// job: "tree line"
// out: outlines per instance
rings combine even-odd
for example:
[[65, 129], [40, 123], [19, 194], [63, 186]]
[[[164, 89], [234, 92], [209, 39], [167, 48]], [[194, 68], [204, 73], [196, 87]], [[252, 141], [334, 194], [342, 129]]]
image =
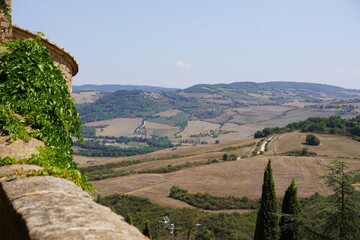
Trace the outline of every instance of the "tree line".
[[356, 117], [351, 119], [343, 119], [339, 116], [331, 116], [327, 118], [319, 117], [309, 118], [306, 120], [288, 124], [284, 127], [265, 128], [262, 130], [257, 131], [254, 135], [254, 138], [261, 138], [266, 137], [272, 134], [277, 134], [295, 131], [308, 132], [320, 133], [325, 134], [337, 134], [351, 137], [360, 142], [360, 115]]

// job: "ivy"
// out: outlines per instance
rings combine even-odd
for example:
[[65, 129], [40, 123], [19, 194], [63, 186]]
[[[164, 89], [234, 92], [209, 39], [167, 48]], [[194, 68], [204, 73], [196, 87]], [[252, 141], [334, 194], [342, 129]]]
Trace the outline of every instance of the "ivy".
[[[56, 175], [70, 175], [75, 183], [91, 191], [93, 187], [77, 169], [75, 162], [73, 160], [73, 153], [71, 148], [73, 144], [72, 135], [82, 141], [80, 130], [81, 123], [78, 112], [74, 104], [66, 84], [66, 80], [62, 77], [60, 69], [53, 60], [47, 49], [39, 43], [39, 39], [21, 39], [2, 43], [0, 46], [6, 47], [8, 51], [0, 53], [0, 132], [4, 133], [10, 136], [10, 141], [21, 139], [28, 142], [32, 137], [38, 139], [45, 143], [45, 147], [39, 148], [40, 154], [33, 155], [32, 157], [27, 159], [17, 160], [17, 163], [35, 164], [44, 167], [43, 171], [52, 174], [56, 172]], [[4, 159], [0, 159], [0, 166], [7, 162]], [[62, 174], [58, 174], [61, 170]]]

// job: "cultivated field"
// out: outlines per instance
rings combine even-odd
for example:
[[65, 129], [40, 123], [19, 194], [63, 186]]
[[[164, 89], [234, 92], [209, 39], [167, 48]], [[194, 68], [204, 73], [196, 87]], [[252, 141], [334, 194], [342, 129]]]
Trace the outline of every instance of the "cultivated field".
[[169, 110], [158, 113], [153, 116], [166, 117], [170, 117], [174, 116], [180, 112], [182, 111], [174, 109], [173, 110]]
[[291, 132], [293, 133], [286, 133], [275, 137], [271, 142], [269, 146], [269, 150], [264, 154], [271, 155], [285, 153], [285, 152], [304, 149], [302, 148], [306, 147], [310, 151], [315, 152], [319, 155], [325, 155], [330, 158], [359, 158], [360, 162], [360, 143], [344, 136], [333, 135], [325, 134], [312, 134], [317, 136], [320, 140], [320, 146], [310, 146], [305, 144], [304, 145], [307, 133]]
[[[157, 203], [175, 207], [179, 206], [168, 199], [169, 189], [173, 186], [178, 186], [191, 192], [207, 192], [211, 194], [226, 195], [247, 196], [251, 198], [259, 198], [261, 194], [261, 190], [263, 171], [266, 165], [268, 158], [267, 156], [258, 156], [256, 157], [246, 158], [230, 162], [224, 162], [191, 168], [187, 168], [176, 172], [164, 174], [141, 174], [103, 180], [94, 182], [101, 194], [108, 195], [113, 194], [118, 192], [123, 193], [146, 197]], [[272, 158], [273, 160], [272, 165], [277, 195], [282, 196], [292, 179], [295, 179], [298, 187], [300, 196], [308, 196], [318, 192], [322, 194], [330, 194], [331, 192], [323, 183], [318, 176], [324, 173], [323, 168], [317, 163], [328, 163], [330, 159], [318, 158], [277, 156]], [[352, 163], [354, 167], [360, 168], [360, 161], [352, 160], [346, 160], [347, 162]]]
[[287, 112], [285, 116], [280, 117], [267, 120], [264, 121], [258, 124], [264, 127], [281, 127], [285, 126], [290, 123], [301, 121], [305, 120], [310, 117], [328, 117], [334, 115], [336, 115], [336, 111], [332, 110], [320, 110], [304, 108], [299, 108], [301, 109], [296, 109], [292, 111]]
[[106, 127], [96, 129], [96, 135], [99, 136], [113, 136], [117, 137], [124, 136], [131, 136], [136, 128], [141, 125], [143, 119], [139, 118], [115, 118], [115, 119], [100, 121], [88, 123], [84, 124], [87, 126], [103, 126], [105, 125]]
[[[178, 186], [191, 192], [207, 192], [211, 194], [245, 196], [252, 198], [260, 198], [263, 172], [269, 158], [272, 158], [272, 165], [277, 195], [282, 196], [292, 179], [296, 181], [300, 196], [308, 196], [318, 192], [326, 195], [331, 193], [319, 176], [324, 174], [324, 169], [319, 163], [326, 164], [336, 159], [347, 162], [352, 169], [360, 169], [360, 143], [341, 136], [329, 135], [319, 135], [321, 145], [308, 150], [317, 152], [319, 156], [311, 157], [295, 157], [279, 155], [275, 155], [286, 151], [302, 149], [305, 133], [287, 133], [274, 138], [269, 147], [269, 151], [262, 155], [225, 162], [216, 163], [194, 167], [189, 167], [175, 172], [160, 174], [138, 174], [101, 180], [93, 182], [101, 194], [106, 195], [117, 193], [131, 194], [146, 197], [159, 204], [175, 207], [189, 207], [187, 204], [168, 198], [169, 190], [172, 186]], [[200, 161], [213, 158], [220, 158], [224, 152], [219, 151], [225, 147], [238, 146], [253, 142], [254, 138], [245, 140], [215, 145], [194, 146], [173, 148], [139, 156], [113, 159], [103, 159], [96, 162], [86, 163], [82, 161], [84, 165], [139, 159], [147, 159], [151, 161], [118, 169], [127, 170], [137, 170], [152, 169], [169, 165], [173, 166], [189, 162]], [[233, 152], [240, 155], [252, 153], [253, 147], [225, 152], [229, 154]]]
[[234, 115], [230, 121], [231, 122], [241, 124], [252, 124], [260, 122], [281, 116], [284, 112], [292, 109], [291, 107], [279, 106], [254, 106], [256, 107], [240, 108], [235, 109], [233, 110], [237, 112], [237, 115]]
[[174, 135], [180, 131], [179, 127], [171, 126], [166, 124], [156, 123], [148, 121], [147, 121], [145, 125], [147, 133], [147, 136], [151, 137], [152, 135], [159, 136], [166, 136], [170, 138], [172, 138], [176, 136]]
[[77, 104], [88, 103], [94, 102], [100, 97], [99, 92], [86, 92], [74, 93], [73, 91], [72, 96]]
[[210, 133], [210, 130], [216, 130], [220, 128], [220, 125], [218, 124], [202, 121], [190, 121], [189, 120], [188, 125], [184, 130], [184, 131], [178, 134], [184, 137], [189, 137], [192, 135], [196, 135], [202, 133]]

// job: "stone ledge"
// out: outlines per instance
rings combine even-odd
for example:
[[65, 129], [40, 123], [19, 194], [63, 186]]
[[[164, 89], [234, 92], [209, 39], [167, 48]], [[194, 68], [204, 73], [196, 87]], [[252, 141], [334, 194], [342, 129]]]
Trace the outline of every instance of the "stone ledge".
[[13, 177], [11, 173], [18, 169], [40, 169], [36, 166], [20, 165], [0, 167], [0, 239], [16, 239], [56, 240], [60, 239], [65, 240], [82, 239], [90, 240], [94, 239], [109, 240], [117, 240], [122, 239], [127, 240], [148, 239], [139, 232], [139, 230], [123, 221], [122, 217], [114, 213], [108, 208], [95, 203], [90, 195], [71, 182], [64, 179], [47, 176], [25, 177]]

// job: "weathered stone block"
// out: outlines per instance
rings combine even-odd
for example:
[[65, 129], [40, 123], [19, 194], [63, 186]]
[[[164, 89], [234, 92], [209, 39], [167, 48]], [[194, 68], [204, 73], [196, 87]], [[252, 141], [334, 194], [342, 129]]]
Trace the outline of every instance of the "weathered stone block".
[[[49, 176], [25, 177], [17, 177], [11, 176], [11, 171], [22, 168], [26, 169], [39, 167], [24, 165], [14, 165], [0, 168], [0, 226], [5, 224], [10, 231], [1, 228], [0, 238], [9, 240], [13, 239], [64, 240], [82, 239], [90, 240], [94, 239], [105, 240], [115, 240], [148, 239], [139, 232], [139, 230], [123, 221], [122, 217], [114, 213], [108, 208], [95, 203], [92, 199], [90, 195], [71, 182], [63, 179]], [[21, 236], [23, 238], [14, 238], [13, 236], [17, 237]], [[5, 174], [7, 178], [3, 177]]]

